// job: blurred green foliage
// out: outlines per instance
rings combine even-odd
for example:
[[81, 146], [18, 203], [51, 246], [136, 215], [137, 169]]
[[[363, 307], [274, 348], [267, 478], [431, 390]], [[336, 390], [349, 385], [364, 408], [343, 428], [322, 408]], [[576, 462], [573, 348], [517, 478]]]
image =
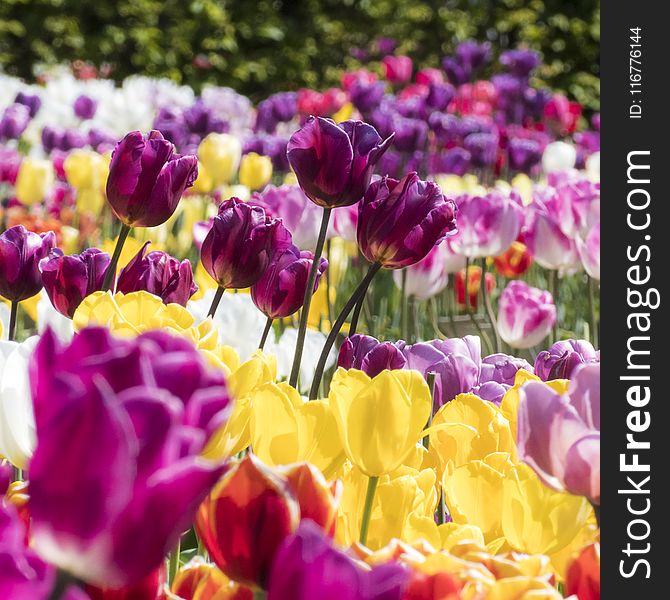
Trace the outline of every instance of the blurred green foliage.
[[376, 39], [383, 36], [398, 39], [398, 52], [410, 54], [420, 66], [439, 66], [441, 58], [465, 38], [489, 39], [497, 51], [523, 44], [542, 52], [546, 65], [537, 73], [540, 81], [565, 92], [592, 110], [599, 109], [599, 0], [311, 0], [1, 0], [0, 5], [0, 63], [6, 72], [31, 79], [36, 64], [54, 64], [82, 59], [99, 66], [106, 63], [112, 67], [112, 77], [119, 80], [134, 73], [163, 76], [200, 88], [205, 83], [230, 86], [257, 100], [273, 92], [306, 86], [321, 87], [339, 82], [340, 67], [355, 67], [358, 63], [351, 55], [351, 48], [374, 49]]

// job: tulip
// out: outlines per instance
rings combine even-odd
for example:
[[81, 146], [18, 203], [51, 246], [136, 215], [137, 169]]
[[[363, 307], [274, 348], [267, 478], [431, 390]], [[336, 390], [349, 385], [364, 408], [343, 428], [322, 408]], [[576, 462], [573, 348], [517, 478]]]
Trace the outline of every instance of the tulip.
[[28, 376], [28, 364], [31, 355], [39, 338], [34, 336], [21, 343], [10, 341], [0, 341], [0, 456], [6, 457], [16, 468], [25, 469], [35, 446], [35, 428], [30, 390], [30, 384]]
[[218, 214], [214, 219], [212, 226], [203, 243], [201, 250], [201, 262], [208, 273], [217, 283], [219, 287], [209, 314], [214, 315], [223, 290], [231, 288], [245, 288], [256, 284], [264, 274], [275, 255], [280, 254], [291, 246], [291, 235], [280, 220], [268, 217], [262, 207], [243, 202], [235, 197], [221, 204]]
[[574, 167], [577, 155], [576, 150], [573, 145], [566, 142], [557, 141], [548, 144], [544, 150], [542, 157], [542, 168], [545, 173], [550, 173], [564, 171], [568, 170]]
[[288, 159], [296, 175], [301, 188], [314, 203], [325, 208], [333, 208], [355, 204], [362, 198], [369, 185], [374, 167], [391, 143], [393, 136], [383, 140], [372, 126], [360, 121], [345, 121], [337, 125], [330, 119], [310, 117], [305, 125], [290, 138], [287, 149]]
[[448, 242], [452, 250], [471, 259], [480, 257], [495, 256], [509, 248], [519, 234], [522, 222], [522, 217], [520, 205], [510, 198], [498, 193], [490, 193], [484, 197], [467, 195], [457, 201], [458, 211], [458, 231]]
[[33, 550], [29, 548], [25, 542], [25, 527], [13, 506], [0, 501], [0, 563], [2, 567], [0, 571], [0, 597], [8, 599], [20, 598], [42, 600], [49, 598], [56, 579], [56, 573], [54, 568], [41, 560]]
[[600, 280], [600, 223], [598, 222], [589, 231], [584, 240], [577, 238], [577, 250], [584, 268], [589, 276], [594, 279]]
[[117, 290], [125, 294], [143, 290], [160, 297], [165, 304], [174, 303], [185, 306], [190, 298], [198, 289], [193, 280], [193, 274], [191, 264], [188, 260], [179, 261], [166, 253], [161, 251], [152, 251], [145, 255], [146, 250], [150, 242], [146, 242], [140, 250], [120, 272], [117, 281]]
[[[251, 199], [253, 203], [263, 207], [268, 215], [281, 218], [285, 226], [292, 234], [293, 243], [299, 248], [312, 251], [316, 248], [319, 231], [319, 220], [321, 216], [321, 209], [310, 200], [297, 185], [283, 185], [279, 187], [268, 185], [260, 192], [253, 194]], [[341, 210], [334, 214], [336, 218]]]
[[16, 225], [0, 234], [0, 295], [11, 302], [11, 313], [9, 327], [8, 339], [13, 340], [15, 332], [16, 318], [19, 302], [36, 295], [42, 289], [42, 280], [39, 268], [39, 262], [55, 247], [55, 236], [53, 232], [38, 234], [29, 231], [22, 225]]
[[97, 108], [97, 103], [94, 99], [82, 94], [75, 99], [73, 106], [74, 114], [81, 119], [84, 120], [92, 119], [95, 115]]
[[570, 595], [574, 595], [581, 600], [600, 600], [600, 543], [593, 543], [584, 548], [571, 564], [568, 570], [565, 588], [566, 593]]
[[19, 103], [14, 103], [6, 107], [0, 119], [0, 140], [19, 139], [29, 124], [31, 117], [29, 107]]
[[575, 242], [561, 230], [560, 216], [554, 211], [543, 205], [537, 204], [532, 207], [525, 235], [525, 242], [535, 261], [541, 266], [547, 269], [562, 271], [568, 271], [573, 269], [580, 263]]
[[[61, 347], [51, 332], [44, 332], [31, 361], [31, 383], [38, 443], [30, 463], [30, 495], [29, 504], [33, 547], [45, 560], [96, 587], [120, 588], [139, 582], [157, 568], [192, 520], [197, 507], [223, 472], [223, 464], [200, 456], [213, 432], [226, 423], [231, 404], [221, 372], [211, 369], [190, 342], [163, 332], [150, 332], [133, 339], [114, 338], [106, 329], [90, 328], [81, 331], [68, 347]], [[95, 453], [82, 452], [81, 448], [97, 448]]]
[[40, 202], [46, 198], [54, 183], [54, 172], [52, 164], [49, 160], [37, 159], [26, 157], [21, 162], [16, 180], [15, 193], [19, 201], [26, 205], [31, 205]]
[[390, 55], [384, 57], [382, 61], [382, 66], [384, 70], [384, 77], [393, 84], [401, 84], [409, 82], [411, 78], [413, 65], [412, 60], [406, 56], [394, 56]]
[[173, 144], [163, 138], [160, 132], [153, 130], [145, 137], [138, 131], [129, 132], [116, 146], [113, 152], [106, 188], [108, 200], [115, 214], [123, 224], [129, 227], [152, 227], [162, 224], [173, 214], [182, 195], [187, 188], [192, 186], [197, 176], [197, 157], [187, 155], [183, 156], [175, 154]]
[[[313, 262], [313, 254], [308, 251], [301, 252], [297, 247], [292, 245], [282, 253], [276, 254], [261, 277], [251, 288], [251, 298], [258, 309], [270, 319], [284, 318], [293, 314], [299, 310], [303, 303], [308, 276]], [[314, 288], [316, 292], [321, 277], [327, 268], [329, 263], [321, 257]]]
[[271, 566], [281, 544], [298, 526], [300, 519], [300, 507], [286, 479], [279, 476], [250, 454], [240, 461], [233, 464], [198, 510], [195, 523], [197, 533], [215, 564], [231, 579], [255, 588], [266, 586]]
[[480, 375], [478, 385], [471, 390], [480, 397], [493, 403], [500, 406], [503, 398], [507, 391], [515, 384], [516, 376], [519, 370], [523, 370], [529, 373], [533, 373], [533, 367], [524, 359], [502, 354], [493, 354], [482, 359]]
[[408, 575], [407, 569], [396, 562], [366, 570], [347, 554], [335, 547], [314, 524], [304, 520], [293, 536], [287, 539], [278, 551], [270, 573], [268, 589], [268, 600], [281, 600], [288, 598], [295, 600], [307, 600], [317, 597], [323, 600], [401, 600]]
[[231, 181], [237, 172], [241, 160], [242, 148], [241, 144], [237, 137], [224, 133], [210, 133], [200, 144], [198, 148], [198, 159], [204, 166], [206, 171], [212, 178], [214, 188], [218, 188], [222, 185]]
[[268, 383], [249, 393], [251, 408], [249, 431], [250, 441], [255, 454], [267, 465], [275, 466], [305, 461], [310, 462], [328, 476], [332, 476], [345, 460], [332, 409], [328, 403], [322, 400], [305, 402], [294, 389], [284, 382], [279, 384]]
[[244, 156], [241, 160], [239, 172], [239, 180], [241, 184], [246, 186], [252, 190], [262, 189], [271, 179], [272, 175], [272, 162], [270, 158], [266, 156], [262, 156], [254, 152], [250, 152]]
[[61, 314], [71, 319], [84, 298], [93, 293], [102, 289], [103, 280], [110, 261], [109, 255], [95, 248], [89, 248], [78, 255], [65, 256], [59, 248], [53, 248], [47, 257], [41, 260], [39, 266], [42, 273], [42, 281], [47, 294], [54, 308]]
[[509, 469], [503, 482], [502, 503], [502, 531], [507, 541], [515, 550], [530, 554], [552, 554], [559, 551], [566, 546], [576, 537], [591, 513], [590, 506], [584, 498], [554, 491], [543, 484], [530, 467], [522, 464]]
[[[455, 291], [457, 304], [467, 310], [475, 311], [478, 306], [479, 293], [481, 288], [482, 268], [478, 266], [474, 266], [468, 265], [467, 271], [468, 275], [467, 280], [465, 274], [466, 270], [464, 269], [457, 272], [455, 278]], [[489, 295], [496, 286], [495, 278], [492, 273], [485, 273], [485, 279], [486, 290]], [[466, 306], [466, 293], [468, 297], [468, 301]]]
[[541, 60], [539, 54], [535, 51], [524, 49], [514, 49], [504, 51], [500, 57], [500, 63], [510, 72], [519, 77], [528, 77], [533, 70], [540, 64]]
[[591, 363], [579, 366], [571, 379], [567, 394], [559, 394], [543, 383], [530, 381], [520, 389], [517, 442], [520, 458], [529, 464], [545, 484], [556, 490], [584, 496], [595, 505], [600, 505], [600, 363]]
[[556, 308], [550, 293], [529, 286], [521, 280], [515, 280], [510, 282], [500, 295], [498, 309], [498, 331], [502, 339], [513, 348], [529, 348], [538, 344], [549, 335], [556, 320]]
[[600, 362], [599, 354], [587, 340], [578, 340], [570, 339], [556, 342], [547, 350], [541, 352], [537, 355], [534, 366], [534, 373], [543, 381], [559, 379], [571, 379], [576, 369], [583, 363]]
[[403, 369], [408, 362], [401, 349], [391, 342], [379, 342], [376, 338], [366, 335], [356, 334], [347, 338], [340, 348], [337, 365], [347, 370], [352, 368], [363, 371], [370, 377], [375, 377], [385, 370]]
[[396, 269], [414, 264], [425, 258], [432, 248], [456, 230], [455, 216], [456, 206], [453, 201], [445, 198], [440, 189], [435, 183], [421, 181], [416, 173], [410, 173], [400, 181], [386, 177], [371, 184], [359, 207], [359, 218], [357, 230], [357, 237], [360, 250], [369, 262], [381, 264], [385, 268]]
[[30, 94], [23, 91], [19, 91], [14, 99], [14, 103], [19, 104], [26, 106], [29, 110], [29, 114], [32, 119], [35, 116], [39, 110], [42, 104], [40, 96], [36, 94]]
[[481, 133], [473, 133], [466, 136], [463, 143], [465, 148], [470, 154], [472, 165], [479, 168], [488, 168], [493, 166], [497, 159], [497, 153], [499, 140], [497, 134], [483, 132]]
[[178, 571], [165, 600], [252, 600], [254, 594], [250, 589], [231, 580], [222, 573], [215, 565], [205, 561], [201, 556], [196, 555]]
[[508, 152], [508, 160], [510, 168], [514, 171], [525, 173], [529, 173], [534, 166], [541, 160], [542, 154], [540, 143], [534, 139], [515, 138], [509, 141]]
[[164, 565], [162, 565], [146, 577], [135, 584], [116, 589], [112, 588], [102, 588], [91, 585], [83, 586], [89, 600], [163, 600], [163, 588], [166, 582], [166, 570]]
[[397, 270], [393, 271], [393, 280], [397, 288], [404, 292], [407, 297], [414, 297], [420, 300], [426, 300], [435, 296], [445, 289], [448, 281], [447, 268], [447, 249], [446, 244], [440, 244], [432, 249], [425, 258], [413, 265], [407, 266], [404, 271]]
[[464, 336], [466, 337], [419, 343], [403, 347], [402, 351], [407, 360], [407, 368], [417, 370], [427, 378], [429, 373], [435, 373], [435, 386], [433, 391], [434, 401], [434, 410], [447, 403], [461, 393], [468, 392], [478, 383], [481, 365], [481, 358], [480, 339], [476, 336]]
[[526, 246], [518, 241], [514, 241], [505, 251], [494, 258], [494, 265], [496, 269], [503, 277], [512, 278], [518, 278], [528, 271], [532, 263], [532, 257]]

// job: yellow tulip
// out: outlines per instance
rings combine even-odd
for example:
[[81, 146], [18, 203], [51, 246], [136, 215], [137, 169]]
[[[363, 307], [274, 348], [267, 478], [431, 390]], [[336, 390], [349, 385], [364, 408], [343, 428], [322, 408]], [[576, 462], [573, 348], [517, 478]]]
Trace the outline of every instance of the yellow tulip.
[[200, 194], [207, 194], [214, 190], [214, 182], [205, 165], [202, 161], [198, 161], [198, 174], [192, 188], [192, 192]]
[[[529, 381], [541, 381], [540, 378], [522, 369], [516, 372], [514, 384], [505, 394], [501, 402], [500, 409], [502, 413], [509, 422], [513, 440], [516, 441], [517, 429], [517, 422], [518, 406], [520, 398], [519, 394], [519, 390], [523, 384]], [[560, 379], [544, 382], [559, 394], [563, 394], [567, 392], [569, 381]]]
[[565, 580], [567, 575], [567, 571], [572, 562], [582, 549], [591, 544], [599, 541], [599, 529], [596, 523], [594, 515], [587, 520], [587, 521], [569, 544], [557, 552], [551, 554], [550, 558], [553, 567], [558, 576], [561, 580]]
[[211, 133], [203, 139], [198, 148], [198, 156], [199, 160], [204, 166], [212, 181], [213, 188], [215, 189], [225, 183], [229, 183], [234, 177], [237, 172], [241, 157], [242, 147], [238, 138], [232, 135], [223, 133]]
[[455, 545], [465, 541], [473, 543], [483, 548], [485, 544], [483, 534], [480, 528], [476, 526], [468, 524], [458, 524], [454, 522], [441, 524], [438, 528], [440, 535], [440, 548], [448, 551], [452, 549]]
[[108, 175], [111, 156], [108, 154], [102, 155], [90, 150], [78, 149], [72, 151], [64, 161], [63, 166], [67, 180], [77, 191], [77, 208], [78, 212], [98, 213], [103, 207], [105, 200], [104, 192]]
[[271, 179], [273, 171], [272, 161], [269, 157], [260, 155], [254, 152], [250, 152], [244, 156], [241, 160], [239, 171], [239, 180], [241, 184], [246, 186], [251, 190], [258, 190], [264, 187]]
[[458, 524], [471, 524], [480, 528], [487, 543], [502, 536], [502, 528], [501, 517], [503, 497], [503, 486], [506, 472], [513, 466], [508, 453], [495, 453], [487, 456], [482, 460], [474, 460], [456, 468], [448, 466], [443, 477], [443, 490], [446, 504], [454, 522]]
[[[236, 369], [232, 370], [227, 379], [228, 390], [234, 400], [233, 411], [226, 424], [212, 435], [203, 453], [209, 459], [221, 459], [239, 453], [249, 445], [250, 439], [251, 397], [254, 391], [276, 380], [276, 357], [272, 355], [267, 355], [260, 351], [256, 351], [249, 359]], [[207, 354], [216, 354], [222, 352], [218, 349]]]
[[293, 387], [284, 382], [279, 384], [268, 383], [251, 393], [251, 408], [250, 434], [252, 451], [266, 464], [273, 466], [282, 465], [298, 462], [310, 462], [329, 478], [341, 467], [345, 457], [337, 431], [337, 427], [329, 404], [326, 400], [305, 401]]
[[339, 123], [343, 121], [351, 119], [353, 113], [354, 107], [351, 102], [345, 102], [342, 106], [337, 112], [332, 115], [332, 118], [335, 123]]
[[[118, 271], [127, 265], [134, 256], [138, 253], [144, 243], [140, 241], [133, 236], [128, 236], [125, 242], [118, 261], [117, 266]], [[112, 255], [118, 239], [107, 239], [101, 244], [101, 249], [111, 255]], [[153, 243], [152, 250], [161, 249]], [[136, 228], [134, 232], [138, 233], [140, 228]]]
[[555, 491], [544, 485], [530, 467], [524, 464], [520, 464], [508, 470], [503, 484], [502, 503], [502, 527], [505, 538], [515, 550], [532, 554], [551, 554], [557, 552], [569, 544], [578, 534], [593, 511], [587, 500], [583, 497]]
[[500, 579], [492, 585], [486, 596], [487, 600], [563, 600], [562, 594], [545, 578], [520, 576]]
[[512, 435], [509, 422], [503, 415], [500, 409], [490, 402], [483, 400], [473, 394], [460, 394], [453, 400], [442, 406], [435, 415], [430, 428], [430, 451], [435, 456], [438, 467], [438, 474], [442, 475], [448, 465], [458, 467], [475, 460], [484, 460], [487, 455], [499, 452], [508, 453], [513, 461], [516, 452], [515, 441]]
[[520, 173], [513, 178], [511, 182], [512, 186], [520, 195], [524, 205], [528, 205], [532, 203], [533, 197], [533, 182], [526, 174]]
[[73, 320], [75, 332], [89, 325], [107, 326], [112, 332], [122, 336], [133, 336], [145, 331], [160, 329], [188, 338], [200, 349], [212, 350], [216, 347], [218, 334], [209, 318], [196, 326], [193, 316], [183, 307], [177, 304], [164, 304], [160, 298], [144, 291], [125, 294], [119, 292], [112, 296], [111, 292], [96, 292], [86, 297], [74, 313]]
[[339, 368], [333, 377], [329, 395], [329, 401], [333, 411], [344, 450], [349, 460], [368, 476], [375, 477], [393, 471], [401, 465], [420, 437], [431, 410], [432, 402], [428, 386], [419, 372], [407, 370], [383, 371], [373, 379], [363, 372], [355, 369], [346, 370]]
[[15, 187], [16, 196], [23, 204], [30, 205], [41, 201], [46, 197], [54, 182], [54, 173], [51, 161], [44, 159], [38, 159], [26, 157], [22, 160], [17, 177]]

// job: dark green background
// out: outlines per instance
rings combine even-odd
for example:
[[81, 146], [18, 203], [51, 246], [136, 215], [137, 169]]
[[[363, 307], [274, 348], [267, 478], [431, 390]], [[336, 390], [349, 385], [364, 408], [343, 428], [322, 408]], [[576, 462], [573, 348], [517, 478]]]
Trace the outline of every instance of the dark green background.
[[[136, 73], [168, 77], [198, 88], [205, 82], [230, 86], [256, 100], [278, 90], [325, 86], [338, 82], [340, 68], [358, 65], [349, 52], [352, 47], [374, 48], [374, 39], [384, 35], [399, 40], [399, 51], [411, 55], [420, 66], [439, 66], [440, 58], [462, 40], [471, 37], [491, 40], [496, 51], [523, 43], [544, 53], [545, 65], [538, 73], [538, 80], [567, 93], [593, 110], [599, 109], [599, 0], [439, 0], [196, 0], [0, 0], [0, 63], [6, 72], [31, 79], [35, 63], [51, 64], [81, 59], [112, 65], [115, 80]], [[192, 66], [195, 55], [205, 55], [213, 65], [207, 71]]]

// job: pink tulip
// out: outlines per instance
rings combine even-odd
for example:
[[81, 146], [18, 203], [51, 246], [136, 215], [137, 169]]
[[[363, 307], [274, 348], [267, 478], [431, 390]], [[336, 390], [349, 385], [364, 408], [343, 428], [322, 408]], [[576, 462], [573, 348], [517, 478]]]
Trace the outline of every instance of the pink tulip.
[[512, 347], [520, 349], [529, 348], [538, 344], [549, 334], [556, 320], [556, 308], [550, 293], [529, 286], [521, 280], [515, 280], [510, 282], [500, 295], [498, 317], [498, 331], [502, 339]]

